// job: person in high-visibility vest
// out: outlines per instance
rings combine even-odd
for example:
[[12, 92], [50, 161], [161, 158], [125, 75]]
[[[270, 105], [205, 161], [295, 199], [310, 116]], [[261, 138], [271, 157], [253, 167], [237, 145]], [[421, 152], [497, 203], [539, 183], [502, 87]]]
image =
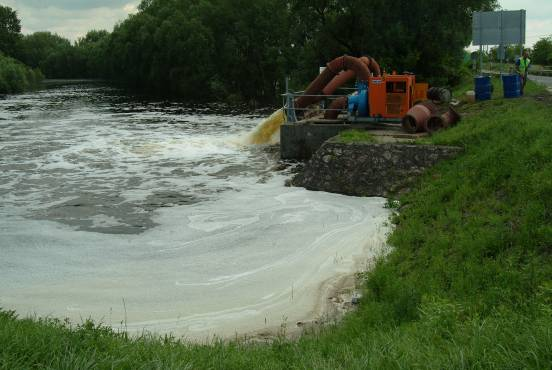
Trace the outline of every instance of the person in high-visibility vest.
[[529, 59], [529, 55], [527, 50], [524, 50], [523, 53], [522, 57], [517, 60], [516, 65], [516, 70], [520, 77], [521, 87], [521, 93], [523, 94], [526, 83], [527, 82], [528, 70], [531, 64], [531, 60]]

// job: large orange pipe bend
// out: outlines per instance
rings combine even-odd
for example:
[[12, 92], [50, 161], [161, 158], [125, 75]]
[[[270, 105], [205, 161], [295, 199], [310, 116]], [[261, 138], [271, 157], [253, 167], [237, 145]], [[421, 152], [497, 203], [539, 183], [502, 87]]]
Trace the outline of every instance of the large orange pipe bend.
[[372, 57], [368, 57], [369, 61], [370, 61], [369, 68], [372, 72], [374, 76], [378, 77], [381, 76], [381, 70], [380, 66], [377, 61], [373, 58]]
[[321, 95], [324, 89], [339, 72], [351, 70], [357, 78], [362, 81], [368, 81], [371, 74], [369, 67], [359, 58], [344, 55], [344, 56], [336, 58], [327, 64], [327, 68], [308, 86], [303, 96], [296, 99], [295, 104], [295, 108], [302, 109], [321, 100], [322, 96], [308, 96], [311, 95]]
[[[355, 71], [351, 70], [343, 71], [333, 78], [328, 84], [322, 91], [323, 95], [333, 95], [337, 89], [344, 85], [353, 79], [356, 75]], [[361, 62], [363, 62], [374, 76], [381, 76], [381, 70], [379, 65], [374, 58], [364, 56], [359, 58]]]
[[348, 71], [343, 71], [333, 78], [326, 86], [322, 91], [322, 95], [333, 95], [336, 90], [350, 81], [357, 75], [353, 70], [346, 70]]

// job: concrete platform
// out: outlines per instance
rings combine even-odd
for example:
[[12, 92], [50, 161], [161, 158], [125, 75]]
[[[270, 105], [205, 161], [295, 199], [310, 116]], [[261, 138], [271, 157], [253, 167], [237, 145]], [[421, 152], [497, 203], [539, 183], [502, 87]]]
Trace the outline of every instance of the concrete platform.
[[295, 159], [299, 160], [308, 159], [329, 139], [337, 135], [342, 131], [355, 129], [358, 130], [367, 130], [376, 137], [378, 143], [410, 143], [419, 138], [427, 135], [427, 133], [411, 134], [404, 132], [399, 124], [373, 123], [350, 123], [345, 120], [328, 120], [314, 118], [294, 123], [286, 123], [281, 126], [280, 136], [281, 156], [282, 159]]

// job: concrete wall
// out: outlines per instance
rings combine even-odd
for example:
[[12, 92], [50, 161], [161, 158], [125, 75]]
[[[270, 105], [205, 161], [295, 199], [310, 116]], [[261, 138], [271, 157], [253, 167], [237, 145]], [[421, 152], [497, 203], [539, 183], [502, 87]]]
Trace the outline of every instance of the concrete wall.
[[301, 160], [310, 159], [315, 152], [328, 140], [334, 137], [343, 131], [350, 130], [368, 130], [376, 138], [378, 142], [412, 141], [422, 136], [426, 136], [426, 133], [410, 134], [403, 131], [400, 125], [389, 123], [360, 122], [348, 123], [342, 120], [334, 120], [312, 119], [292, 124], [286, 123], [281, 126], [280, 133], [280, 146], [282, 159], [294, 159]]
[[337, 139], [331, 139], [320, 148], [306, 165], [302, 173], [298, 174], [291, 182], [293, 186], [301, 186], [311, 190], [315, 190], [359, 196], [388, 196], [409, 186], [415, 178], [428, 168], [442, 160], [456, 157], [462, 152], [462, 148], [454, 147], [400, 144], [342, 143]]
[[343, 123], [337, 124], [320, 124], [294, 123], [292, 124], [286, 123], [281, 126], [280, 133], [280, 146], [282, 159], [297, 159], [299, 160], [311, 158], [314, 153], [321, 147], [324, 142], [340, 133], [342, 131], [351, 129], [352, 125]]

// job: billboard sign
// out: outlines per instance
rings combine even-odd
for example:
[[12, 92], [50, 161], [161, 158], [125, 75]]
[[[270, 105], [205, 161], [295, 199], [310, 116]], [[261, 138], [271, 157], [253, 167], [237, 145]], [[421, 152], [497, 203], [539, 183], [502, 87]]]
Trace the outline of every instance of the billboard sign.
[[477, 12], [473, 13], [473, 44], [478, 46], [485, 45], [497, 45], [524, 44], [526, 36], [526, 10], [520, 10], [516, 11]]

